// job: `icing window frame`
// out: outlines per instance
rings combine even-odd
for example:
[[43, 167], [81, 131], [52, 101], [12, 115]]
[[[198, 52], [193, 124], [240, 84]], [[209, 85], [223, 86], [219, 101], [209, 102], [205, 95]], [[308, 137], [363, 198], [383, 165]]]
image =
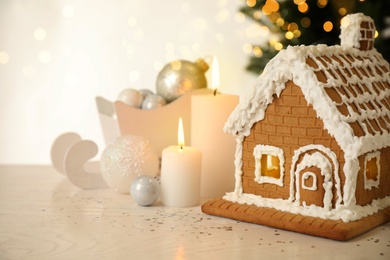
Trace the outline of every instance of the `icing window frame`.
[[284, 151], [280, 148], [275, 146], [265, 145], [259, 145], [255, 146], [253, 153], [255, 160], [255, 181], [260, 184], [265, 183], [275, 184], [282, 187], [285, 186], [283, 182], [285, 169], [284, 168], [285, 159], [284, 158]]
[[380, 153], [378, 150], [377, 152], [369, 153], [366, 154], [364, 162], [364, 169], [363, 167], [364, 173], [363, 171], [364, 179], [364, 188], [370, 190], [374, 187], [374, 188], [378, 188], [380, 180]]

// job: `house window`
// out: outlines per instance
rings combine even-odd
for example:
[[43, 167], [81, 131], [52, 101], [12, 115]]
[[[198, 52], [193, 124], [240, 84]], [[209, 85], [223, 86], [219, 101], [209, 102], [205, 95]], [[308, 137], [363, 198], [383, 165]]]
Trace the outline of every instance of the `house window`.
[[373, 187], [378, 187], [379, 183], [380, 175], [380, 152], [378, 151], [379, 152], [370, 153], [366, 155], [364, 165], [364, 187], [369, 190]]
[[255, 181], [259, 183], [270, 183], [278, 185], [283, 187], [284, 165], [284, 154], [283, 150], [279, 148], [274, 146], [264, 145], [257, 145], [254, 150], [255, 164]]
[[271, 155], [267, 154], [265, 154], [261, 156], [261, 175], [263, 176], [267, 176], [275, 178], [280, 178], [280, 161], [278, 157], [278, 156]]

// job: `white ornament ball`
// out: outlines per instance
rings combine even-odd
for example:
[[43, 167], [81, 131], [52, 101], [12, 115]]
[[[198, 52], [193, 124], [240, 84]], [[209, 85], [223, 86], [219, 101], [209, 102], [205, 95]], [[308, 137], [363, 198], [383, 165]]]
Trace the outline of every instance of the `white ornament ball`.
[[115, 141], [106, 147], [102, 154], [100, 162], [100, 168], [103, 177], [110, 188], [120, 193], [129, 193], [131, 185], [136, 177], [146, 175], [154, 177], [156, 176], [159, 170], [159, 161], [158, 156], [151, 144], [145, 137], [128, 135], [118, 137]]
[[158, 180], [157, 179], [150, 176], [140, 176], [136, 178], [132, 184], [130, 189], [130, 193], [132, 197], [137, 204], [141, 206], [147, 206], [151, 205], [158, 199], [160, 192], [160, 184]]
[[158, 95], [153, 95], [155, 94], [151, 95], [150, 95], [145, 98], [142, 104], [142, 109], [146, 109], [145, 110], [158, 108], [164, 106], [166, 103], [165, 99], [162, 97]]
[[121, 101], [129, 106], [137, 108], [140, 108], [144, 99], [144, 97], [140, 91], [134, 89], [128, 88], [130, 89], [125, 89], [119, 93], [117, 100]]

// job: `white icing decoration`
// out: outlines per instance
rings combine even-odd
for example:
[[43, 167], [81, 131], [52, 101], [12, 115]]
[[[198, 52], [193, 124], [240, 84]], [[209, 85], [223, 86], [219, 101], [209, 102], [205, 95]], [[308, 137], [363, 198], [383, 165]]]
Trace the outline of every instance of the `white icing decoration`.
[[260, 196], [252, 194], [246, 194], [246, 193], [239, 195], [234, 192], [226, 194], [223, 198], [229, 201], [241, 204], [255, 205], [259, 207], [263, 207], [274, 208], [281, 211], [308, 216], [323, 218], [323, 219], [340, 220], [347, 222], [354, 221], [367, 216], [374, 214], [390, 205], [390, 196], [387, 196], [381, 199], [375, 199], [369, 204], [363, 206], [355, 205], [348, 207], [341, 205], [337, 208], [329, 210], [313, 205], [307, 207], [303, 207], [296, 205], [288, 200], [278, 199], [264, 198]]
[[236, 147], [234, 164], [235, 166], [235, 188], [234, 192], [237, 194], [241, 194], [243, 193], [242, 186], [242, 173], [243, 175], [242, 168], [242, 149], [243, 137], [241, 136], [237, 136], [236, 139]]
[[[334, 185], [336, 189], [337, 200], [336, 201], [336, 208], [340, 206], [342, 201], [342, 197], [341, 193], [339, 171], [339, 164], [337, 160], [337, 155], [328, 148], [321, 145], [308, 145], [298, 149], [294, 151], [294, 155], [292, 159], [292, 164], [290, 172], [290, 196], [289, 201], [293, 201], [297, 200], [299, 205], [299, 198], [296, 193], [298, 189], [294, 189], [294, 184], [296, 185], [295, 187], [299, 187], [299, 182], [295, 183], [295, 177], [302, 170], [298, 168], [295, 170], [297, 162], [301, 154], [303, 154], [309, 151], [319, 151], [327, 155], [332, 161], [334, 167], [333, 169], [328, 159], [324, 157], [329, 163], [323, 162], [324, 165], [316, 165], [318, 168], [323, 169], [329, 168], [330, 164], [330, 174], [333, 170]], [[324, 205], [330, 203], [332, 194], [331, 193], [324, 197]], [[306, 166], [302, 161], [300, 164], [302, 168]]]
[[376, 180], [371, 179], [367, 179], [367, 177], [365, 173], [364, 176], [364, 188], [370, 190], [371, 190], [372, 187], [378, 188], [380, 181], [380, 175], [381, 171], [380, 170], [380, 153], [379, 151], [375, 151], [377, 152], [370, 153], [366, 155], [364, 163], [364, 172], [364, 174], [366, 169], [367, 165], [367, 162], [375, 158], [376, 158], [376, 164], [378, 172], [377, 177], [376, 175]]
[[[329, 46], [324, 45], [310, 46], [290, 46], [285, 50], [280, 51], [267, 65], [254, 86], [244, 95], [242, 95], [239, 103], [225, 124], [224, 131], [235, 135], [237, 143], [235, 165], [235, 171], [236, 184], [234, 192], [227, 194], [224, 198], [231, 201], [272, 207], [281, 210], [332, 219], [341, 219], [346, 222], [359, 219], [372, 214], [390, 205], [390, 196], [372, 201], [371, 205], [357, 206], [355, 197], [357, 176], [360, 169], [358, 157], [367, 153], [380, 150], [390, 146], [390, 123], [383, 119], [385, 127], [377, 121], [379, 117], [388, 116], [390, 112], [381, 101], [385, 102], [390, 95], [390, 89], [386, 88], [374, 90], [374, 82], [390, 82], [390, 73], [376, 70], [382, 67], [389, 72], [389, 64], [375, 48], [363, 52], [351, 46], [357, 47], [358, 39], [356, 31], [361, 22], [361, 15], [352, 15], [347, 17], [352, 23], [343, 29], [343, 46]], [[248, 194], [243, 194], [241, 181], [242, 173], [242, 141], [249, 135], [253, 124], [264, 119], [267, 106], [273, 102], [274, 96], [279, 97], [287, 81], [292, 81], [301, 89], [308, 104], [312, 105], [317, 115], [324, 122], [324, 127], [344, 152], [344, 162], [343, 170], [345, 177], [343, 188], [343, 197], [341, 193], [337, 158], [329, 148], [313, 148], [325, 153], [331, 159], [334, 166], [334, 186], [336, 190], [337, 198], [335, 208], [330, 210], [325, 210], [314, 206], [302, 207], [293, 204], [295, 197], [295, 172], [296, 157], [294, 153], [290, 176], [290, 196], [288, 200], [263, 198], [259, 196]], [[341, 100], [338, 104], [327, 95], [325, 88], [332, 88], [339, 93]], [[350, 123], [357, 123], [365, 133], [361, 136], [355, 136]], [[356, 86], [362, 90], [367, 87], [370, 92], [362, 91], [363, 95], [352, 93], [347, 86]], [[361, 79], [351, 71], [357, 68], [365, 70], [367, 75]], [[337, 109], [337, 105], [346, 105], [349, 113], [346, 117]], [[325, 83], [319, 82], [315, 72], [322, 71], [327, 79]], [[371, 125], [367, 123], [367, 120], [375, 120], [381, 131], [375, 131]], [[323, 57], [338, 59], [340, 62], [320, 62]], [[312, 60], [318, 68], [314, 69], [305, 62], [308, 57]], [[360, 110], [357, 114], [349, 104], [353, 104]], [[340, 95], [342, 89], [348, 95]], [[311, 150], [310, 145], [304, 150]], [[364, 18], [365, 20], [370, 22], [370, 18]], [[369, 109], [368, 103], [374, 107]], [[337, 73], [342, 73], [342, 79]], [[352, 76], [348, 77], [346, 71]], [[353, 57], [351, 60], [345, 57]]]
[[356, 190], [357, 174], [359, 172], [360, 168], [358, 159], [350, 159], [346, 161], [344, 165], [343, 170], [345, 174], [344, 192], [343, 195], [343, 202], [346, 207], [351, 208], [355, 205], [356, 205], [356, 199], [355, 194]]
[[[284, 178], [284, 165], [285, 161], [284, 157], [284, 153], [282, 149], [274, 146], [266, 145], [257, 145], [254, 149], [253, 154], [255, 158], [255, 181], [259, 183], [268, 183], [275, 184], [282, 187], [284, 186], [283, 180]], [[268, 155], [277, 156], [279, 160], [280, 177], [279, 178], [275, 178], [267, 176], [262, 176], [261, 173], [261, 164], [260, 160], [263, 155]]]
[[[341, 24], [341, 33], [340, 37], [342, 46], [352, 47], [359, 48], [360, 46], [360, 41], [363, 40], [367, 40], [367, 37], [365, 37], [366, 33], [364, 33], [364, 37], [363, 38], [360, 32], [361, 29], [360, 26], [362, 22], [367, 22], [374, 23], [372, 19], [373, 18], [368, 17], [361, 13], [357, 13], [355, 14], [351, 14], [344, 17]], [[375, 31], [375, 28], [372, 30]]]
[[[313, 172], [309, 172], [309, 171], [302, 174], [302, 181], [301, 179], [302, 184], [302, 188], [308, 190], [313, 191], [317, 190], [317, 177]], [[306, 184], [306, 180], [310, 179], [308, 178], [312, 178], [312, 183], [311, 187], [307, 186]]]

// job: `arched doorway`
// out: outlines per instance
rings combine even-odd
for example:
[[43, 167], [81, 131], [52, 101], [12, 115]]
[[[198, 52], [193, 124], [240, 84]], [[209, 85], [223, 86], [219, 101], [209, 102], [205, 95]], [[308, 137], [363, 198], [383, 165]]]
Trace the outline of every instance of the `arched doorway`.
[[290, 200], [299, 206], [308, 207], [312, 205], [322, 208], [327, 211], [332, 209], [333, 189], [335, 186], [336, 190], [336, 205], [340, 204], [342, 199], [340, 189], [340, 181], [338, 173], [338, 163], [336, 155], [330, 149], [320, 145], [309, 145], [298, 149], [294, 153], [290, 175], [291, 176], [290, 193]]

